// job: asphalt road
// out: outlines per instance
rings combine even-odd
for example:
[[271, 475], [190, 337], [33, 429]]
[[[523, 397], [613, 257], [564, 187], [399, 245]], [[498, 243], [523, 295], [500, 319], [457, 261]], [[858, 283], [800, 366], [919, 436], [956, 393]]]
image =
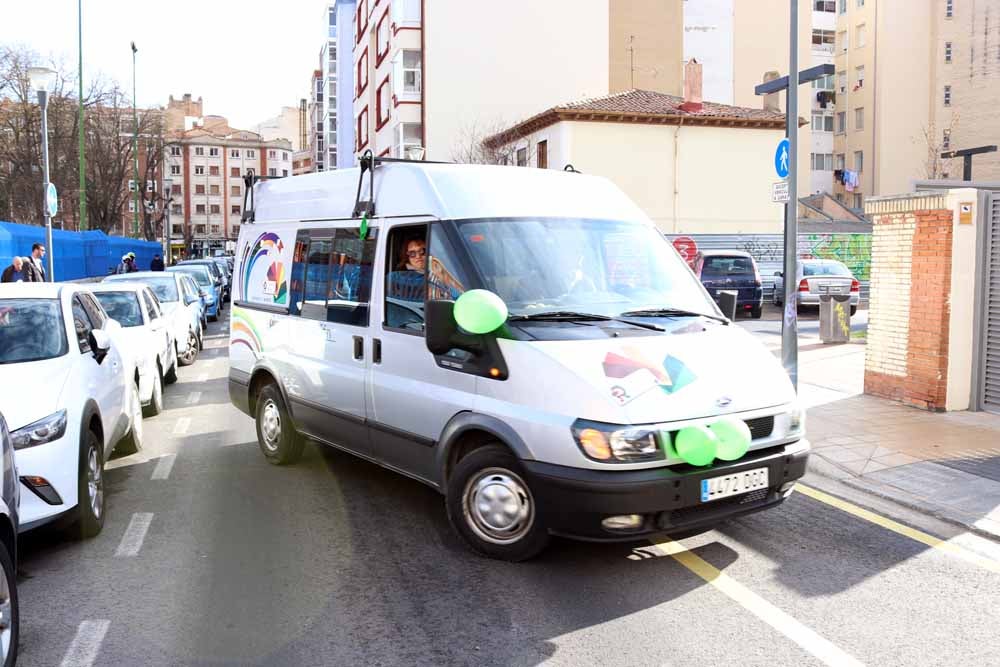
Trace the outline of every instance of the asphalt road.
[[[758, 334], [780, 336], [782, 310], [765, 301], [761, 320], [754, 320], [745, 315], [737, 315], [737, 323], [747, 329]], [[818, 308], [804, 308], [802, 312], [798, 314], [798, 329], [800, 334], [819, 337], [819, 315]], [[855, 315], [851, 317], [851, 333], [859, 333], [867, 331], [869, 312], [866, 307], [857, 311]]]
[[[924, 531], [904, 535], [906, 527], [878, 524], [885, 512], [874, 499], [852, 498], [880, 510], [865, 519], [799, 491], [777, 510], [732, 521], [718, 529], [672, 541], [601, 545], [558, 540], [537, 560], [520, 564], [497, 563], [469, 553], [449, 528], [440, 496], [422, 485], [320, 445], [309, 445], [301, 463], [283, 469], [267, 464], [258, 450], [252, 422], [228, 403], [225, 321], [210, 327], [209, 347], [166, 393], [165, 413], [146, 422], [146, 447], [140, 454], [110, 462], [107, 524], [99, 537], [79, 543], [48, 527], [22, 537], [19, 586], [22, 606], [21, 665], [633, 665], [664, 664], [795, 665], [828, 664], [915, 665], [1000, 664], [1000, 547], [917, 515], [897, 515], [905, 524]], [[813, 489], [826, 484], [822, 478], [808, 479]], [[940, 545], [930, 537], [953, 538]]]

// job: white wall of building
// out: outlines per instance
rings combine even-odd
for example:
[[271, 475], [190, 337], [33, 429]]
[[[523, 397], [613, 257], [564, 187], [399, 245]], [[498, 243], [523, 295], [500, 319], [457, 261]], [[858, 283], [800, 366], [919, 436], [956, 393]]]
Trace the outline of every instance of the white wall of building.
[[703, 100], [733, 105], [733, 71], [733, 4], [735, 0], [688, 0], [684, 5], [684, 34], [683, 57], [685, 62], [693, 58], [703, 65]]

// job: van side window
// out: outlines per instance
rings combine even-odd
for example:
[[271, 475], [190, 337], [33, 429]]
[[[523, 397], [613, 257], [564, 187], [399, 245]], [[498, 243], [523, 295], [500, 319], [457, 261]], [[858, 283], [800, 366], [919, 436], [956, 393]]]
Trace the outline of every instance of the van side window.
[[310, 230], [309, 235], [301, 234], [296, 244], [292, 286], [292, 310], [307, 318], [358, 326], [367, 326], [376, 240], [376, 230], [372, 230], [366, 239], [361, 240], [356, 229]]

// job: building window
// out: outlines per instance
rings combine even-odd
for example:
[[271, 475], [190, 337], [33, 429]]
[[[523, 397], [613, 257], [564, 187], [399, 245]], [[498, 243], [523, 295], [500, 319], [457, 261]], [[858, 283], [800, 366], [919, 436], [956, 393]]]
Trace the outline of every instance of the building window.
[[195, 155], [198, 156], [203, 156], [204, 154], [204, 148], [202, 147], [195, 147]]
[[419, 50], [402, 50], [396, 57], [393, 63], [393, 92], [397, 94], [401, 93], [412, 94], [420, 94], [422, 86], [421, 65], [421, 54]]
[[835, 31], [818, 29], [812, 29], [812, 45], [813, 49], [832, 53], [834, 50], [836, 35]]
[[946, 41], [944, 49], [944, 60], [946, 64], [952, 63], [952, 41]]
[[231, 171], [230, 173], [231, 177], [236, 178], [240, 177], [240, 171], [239, 167], [231, 167]]
[[828, 74], [812, 81], [811, 84], [813, 89], [822, 90], [834, 90], [834, 74]]
[[268, 168], [268, 176], [271, 177], [275, 177], [277, 176], [277, 172], [276, 168], [270, 167], [272, 168]]
[[536, 164], [538, 168], [543, 169], [548, 168], [547, 151], [547, 140], [543, 140], [538, 142], [536, 150]]
[[842, 94], [846, 93], [847, 83], [847, 75], [846, 71], [842, 71], [837, 73], [837, 87], [838, 91]]
[[953, 0], [945, 0], [945, 14], [946, 18], [953, 18]]
[[171, 210], [172, 214], [178, 215], [182, 214], [182, 205], [180, 204], [174, 204], [171, 206]]
[[376, 61], [379, 65], [389, 52], [390, 40], [390, 26], [388, 9], [386, 10], [379, 22], [376, 29], [377, 34], [376, 38], [377, 56]]
[[816, 111], [812, 111], [812, 130], [819, 132], [834, 132], [834, 116], [832, 112]]
[[360, 58], [357, 65], [356, 80], [357, 80], [356, 97], [360, 97], [361, 93], [365, 90], [368, 84], [368, 52], [366, 48]]
[[864, 86], [865, 71], [865, 67], [862, 65], [855, 68], [856, 76], [856, 83], [854, 89], [855, 91], [860, 89]]
[[844, 170], [846, 167], [846, 161], [845, 154], [839, 153], [834, 156], [834, 166], [835, 170]]
[[219, 185], [214, 184], [210, 186], [210, 194], [213, 195], [218, 196], [220, 193], [220, 189]]
[[216, 204], [212, 204], [210, 207], [210, 211], [212, 215], [216, 215], [221, 213], [220, 205]]
[[219, 176], [220, 174], [220, 170], [218, 166], [210, 166], [209, 168], [209, 172], [210, 176]]
[[360, 150], [368, 144], [368, 107], [364, 107], [359, 114], [356, 120], [356, 149]]
[[855, 130], [864, 130], [864, 107], [860, 107], [855, 109]]
[[233, 196], [237, 197], [241, 195], [241, 189], [239, 185], [235, 185], [231, 186], [231, 196]]
[[170, 155], [176, 157], [182, 156], [181, 155], [181, 147], [179, 146], [171, 146], [170, 149]]
[[204, 166], [200, 165], [196, 165], [194, 169], [195, 169], [195, 175], [203, 175], [204, 173]]
[[254, 159], [255, 157], [255, 151], [253, 150], [247, 150], [246, 153], [246, 157], [250, 159]]
[[951, 131], [950, 129], [943, 130], [942, 144], [941, 148], [945, 150], [950, 149], [950, 145]]
[[863, 8], [865, 5], [865, 0], [857, 0], [857, 7], [859, 8]]
[[[196, 204], [196, 214], [205, 214], [205, 205], [203, 204]], [[202, 225], [202, 229], [201, 233], [204, 233], [204, 229]]]
[[[206, 225], [202, 224], [196, 224], [195, 227], [195, 233], [199, 235], [206, 235]], [[203, 209], [202, 211], [200, 212], [204, 213]], [[200, 208], [204, 209], [204, 207]]]
[[853, 197], [854, 203], [854, 209], [861, 209], [863, 206], [863, 194], [859, 193], [854, 193]]
[[527, 154], [527, 147], [517, 149], [516, 154], [516, 166], [521, 167], [527, 166], [528, 159]]
[[176, 236], [181, 235], [183, 232], [183, 225], [179, 224], [173, 224], [172, 226], [171, 224], [172, 230], [172, 234]]
[[866, 44], [866, 24], [861, 24], [856, 26], [855, 35], [855, 48], [863, 48]]
[[282, 172], [282, 177], [288, 177], [289, 173], [287, 169], [283, 169]]
[[419, 23], [421, 20], [421, 0], [393, 0], [391, 7], [392, 22], [397, 25], [401, 25], [405, 23]]
[[864, 171], [863, 156], [863, 151], [854, 151], [854, 163], [855, 171], [860, 173]]
[[204, 195], [205, 193], [205, 185], [203, 184], [196, 184], [195, 189], [195, 194], [200, 195]]
[[231, 236], [231, 237], [236, 238], [238, 237], [240, 226], [239, 224], [232, 224], [230, 228]]
[[173, 175], [180, 175], [181, 171], [180, 169], [180, 165], [171, 165], [170, 168], [170, 174]]
[[231, 214], [234, 215], [239, 215], [241, 212], [241, 206], [237, 204], [235, 204], [231, 206]]
[[135, 213], [135, 201], [131, 198], [128, 202], [128, 212], [131, 213]]
[[218, 157], [219, 155], [219, 150], [217, 147], [213, 147], [209, 149], [209, 156], [214, 157]]
[[282, 154], [282, 159], [283, 161], [287, 161], [289, 158], [289, 157], [288, 153], [283, 151]]
[[815, 171], [833, 171], [833, 154], [815, 153], [811, 153], [811, 168]]
[[268, 158], [271, 159], [276, 159], [277, 153], [273, 150], [269, 150], [268, 153]]
[[358, 7], [356, 17], [356, 43], [360, 43], [361, 40], [368, 25], [368, 0], [360, 0], [358, 3]]
[[230, 153], [230, 157], [233, 158], [238, 158], [240, 157], [240, 153], [239, 149], [231, 149]]
[[128, 184], [128, 191], [131, 192], [135, 192], [136, 190], [136, 183], [133, 179], [129, 179]]
[[182, 194], [182, 187], [180, 183], [174, 183], [171, 188], [171, 194], [174, 196], [178, 196]]
[[951, 107], [952, 98], [951, 85], [944, 85], [944, 96], [943, 101], [945, 107]]
[[847, 31], [841, 31], [837, 33], [837, 40], [840, 45], [840, 51], [843, 53], [848, 51], [848, 35]]
[[407, 158], [407, 157], [417, 157], [412, 154], [414, 150], [422, 148], [422, 127], [420, 123], [401, 123], [396, 126], [396, 131], [394, 151], [396, 157]]
[[847, 0], [838, 0], [839, 2], [838, 8], [839, 12], [837, 13], [841, 14], [845, 14], [847, 11]]
[[836, 112], [836, 133], [841, 134], [846, 133], [846, 112]]
[[832, 13], [836, 11], [836, 4], [835, 0], [814, 0], [814, 11]]
[[390, 119], [391, 99], [389, 78], [382, 82], [377, 90], [376, 101], [376, 107], [377, 129], [381, 129]]

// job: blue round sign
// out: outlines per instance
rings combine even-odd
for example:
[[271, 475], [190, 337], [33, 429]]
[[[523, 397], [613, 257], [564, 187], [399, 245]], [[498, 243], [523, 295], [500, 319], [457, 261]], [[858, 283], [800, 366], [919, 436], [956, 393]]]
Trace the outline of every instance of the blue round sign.
[[784, 138], [779, 143], [775, 152], [774, 161], [775, 170], [779, 178], [787, 178], [789, 172], [790, 154], [790, 144], [788, 139]]
[[58, 198], [55, 184], [49, 183], [46, 190], [46, 207], [49, 217], [54, 217], [58, 211]]

